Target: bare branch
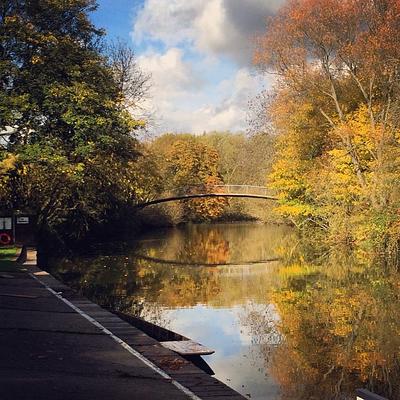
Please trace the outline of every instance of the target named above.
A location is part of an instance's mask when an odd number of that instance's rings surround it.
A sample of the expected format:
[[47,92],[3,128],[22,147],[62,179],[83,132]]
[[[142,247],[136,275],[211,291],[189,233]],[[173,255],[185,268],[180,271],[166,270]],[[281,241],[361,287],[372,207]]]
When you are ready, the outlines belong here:
[[332,128],[335,128],[336,126],[332,119],[330,118],[322,108],[319,108],[320,113],[323,115],[323,116],[329,123]]
[[147,96],[150,86],[150,75],[146,74],[138,67],[134,51],[125,43],[119,40],[112,42],[106,49],[106,53],[109,59],[110,65],[116,81],[124,100],[125,109],[140,108],[143,101]]

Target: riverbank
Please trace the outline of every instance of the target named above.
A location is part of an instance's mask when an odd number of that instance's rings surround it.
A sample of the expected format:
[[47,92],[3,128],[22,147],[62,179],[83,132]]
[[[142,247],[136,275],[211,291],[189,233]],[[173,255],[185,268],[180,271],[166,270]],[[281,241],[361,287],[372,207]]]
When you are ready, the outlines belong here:
[[0,308],[1,334],[0,349],[2,356],[0,363],[0,379],[3,399],[85,399],[89,398],[104,399],[207,399],[240,399],[244,398],[173,352],[162,347],[158,342],[99,306],[89,301],[58,281],[46,272],[37,268],[32,252],[28,252],[28,260],[25,272],[14,261],[14,268],[0,279]]

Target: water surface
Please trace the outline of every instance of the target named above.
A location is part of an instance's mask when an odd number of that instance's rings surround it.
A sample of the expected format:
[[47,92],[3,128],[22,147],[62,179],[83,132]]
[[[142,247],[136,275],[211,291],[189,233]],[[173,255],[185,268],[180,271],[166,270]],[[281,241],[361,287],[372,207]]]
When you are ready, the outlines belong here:
[[325,254],[321,257],[311,256],[293,229],[283,226],[252,224],[223,224],[217,225],[193,225],[151,233],[134,244],[126,245],[119,254],[63,261],[58,266],[61,275],[97,302],[144,318],[178,332],[214,349],[216,354],[204,357],[219,379],[251,399],[353,399],[356,387],[367,387],[392,399],[400,398],[398,381],[400,368],[400,314],[398,303],[400,296],[400,281],[397,271],[333,253]]

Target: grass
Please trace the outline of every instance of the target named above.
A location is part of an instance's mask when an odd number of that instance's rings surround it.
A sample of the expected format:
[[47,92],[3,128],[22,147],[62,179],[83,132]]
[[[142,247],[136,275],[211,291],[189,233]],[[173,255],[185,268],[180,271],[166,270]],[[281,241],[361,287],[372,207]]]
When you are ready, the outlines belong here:
[[17,255],[18,248],[16,247],[7,247],[3,248],[0,248],[0,272],[15,272],[24,270],[20,265],[13,260]]
[[9,259],[15,257],[17,253],[17,248],[15,247],[8,247],[4,248],[0,248],[0,259]]

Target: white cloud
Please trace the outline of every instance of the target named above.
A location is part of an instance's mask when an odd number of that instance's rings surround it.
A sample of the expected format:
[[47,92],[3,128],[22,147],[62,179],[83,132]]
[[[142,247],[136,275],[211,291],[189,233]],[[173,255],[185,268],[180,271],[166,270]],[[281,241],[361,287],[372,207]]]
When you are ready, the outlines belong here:
[[229,130],[233,131],[246,129],[246,121],[248,102],[251,97],[259,90],[260,84],[257,78],[251,75],[247,68],[242,68],[236,72],[234,76],[229,79],[223,81],[219,84],[218,89],[220,101],[216,104],[209,105],[198,109],[196,112],[199,117],[197,121],[193,125],[196,131],[201,131],[201,126],[205,131],[216,130]]
[[203,6],[204,0],[145,0],[143,8],[140,9],[134,23],[133,37],[134,41],[140,42],[149,38],[155,40],[159,40],[170,46],[174,46],[193,37],[193,21],[199,14]]
[[[138,63],[143,70],[152,74],[151,106],[158,120],[159,131],[181,131],[199,133],[212,130],[229,130],[234,131],[246,129],[246,118],[249,99],[260,90],[260,81],[250,74],[252,46],[251,37],[265,28],[265,18],[273,13],[285,0],[145,0],[143,6],[137,13],[134,23],[132,36],[135,43],[146,50],[138,57]],[[223,80],[216,83],[221,75]]]
[[235,34],[235,32],[227,21],[226,18],[226,9],[224,8],[222,0],[216,0],[204,2],[204,7],[201,14],[194,20],[195,41],[196,47],[206,53],[210,53],[214,54],[219,53],[223,53],[226,51],[228,42],[227,38]]
[[232,77],[221,82],[215,87],[197,75],[195,68],[189,61],[184,61],[182,51],[173,47],[163,54],[151,53],[138,57],[138,65],[144,70],[152,74],[152,84],[150,96],[152,107],[157,118],[160,131],[176,131],[200,133],[204,131],[219,130],[244,130],[246,126],[247,102],[259,88],[259,81],[251,75],[247,68],[240,69]]
[[161,96],[168,95],[171,91],[175,92],[184,91],[188,89],[194,89],[200,86],[202,82],[201,77],[196,75],[191,64],[183,61],[183,50],[181,49],[172,47],[163,53],[150,52],[138,57],[138,64],[143,70],[151,73],[153,82],[157,89],[162,88]]
[[170,46],[176,46],[184,43],[192,45],[196,49],[208,55],[220,56],[225,55],[242,65],[251,63],[252,41],[253,36],[265,28],[266,17],[274,13],[286,0],[153,0],[146,0],[143,7],[139,10],[134,24],[133,39],[137,44],[147,39],[158,40]]

